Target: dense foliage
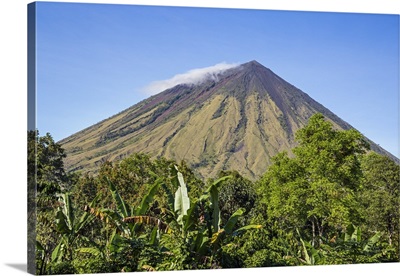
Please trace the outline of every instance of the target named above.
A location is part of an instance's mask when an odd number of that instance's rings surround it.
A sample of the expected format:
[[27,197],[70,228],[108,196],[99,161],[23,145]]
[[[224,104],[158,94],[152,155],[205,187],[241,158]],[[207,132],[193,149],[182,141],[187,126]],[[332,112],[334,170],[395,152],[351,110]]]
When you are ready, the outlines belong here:
[[252,182],[235,171],[222,171],[216,179],[200,180],[187,164],[164,159],[152,159],[144,154],[135,154],[118,162],[104,162],[96,175],[66,174],[63,166],[64,150],[48,135],[41,137],[35,132],[29,132],[28,151],[29,183],[37,183],[37,194],[34,203],[37,207],[36,260],[38,274],[94,273],[106,272],[145,271],[298,265],[345,264],[399,261],[399,182],[400,166],[387,157],[371,152],[361,134],[354,130],[338,131],[322,115],[318,114],[310,118],[309,124],[295,134],[298,144],[291,153],[283,152],[275,156],[272,164],[260,180]]

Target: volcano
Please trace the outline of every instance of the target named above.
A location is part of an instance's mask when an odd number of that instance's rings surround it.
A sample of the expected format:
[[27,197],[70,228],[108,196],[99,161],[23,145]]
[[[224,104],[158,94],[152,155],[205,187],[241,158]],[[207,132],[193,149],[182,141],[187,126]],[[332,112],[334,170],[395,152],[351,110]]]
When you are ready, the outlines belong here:
[[[347,130],[353,127],[300,90],[284,80],[256,61],[251,61],[229,69],[195,84],[180,84],[148,98],[113,116],[60,141],[67,154],[65,166],[68,171],[87,171],[96,172],[100,164],[106,161],[116,161],[135,153],[145,153],[154,158],[164,157],[179,162],[183,159],[202,178],[216,177],[220,170],[235,170],[250,179],[257,179],[264,173],[271,162],[271,157],[284,150],[289,152],[296,144],[294,137],[295,132],[307,124],[309,118],[316,113],[321,113],[338,129]],[[372,149],[380,154],[391,155],[369,140]]]

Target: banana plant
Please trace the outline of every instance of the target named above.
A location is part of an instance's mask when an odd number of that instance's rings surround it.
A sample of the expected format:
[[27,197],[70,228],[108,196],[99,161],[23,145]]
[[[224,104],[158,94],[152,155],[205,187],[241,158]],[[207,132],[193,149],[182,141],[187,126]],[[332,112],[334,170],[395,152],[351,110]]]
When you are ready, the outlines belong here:
[[299,258],[300,261],[305,264],[309,265],[313,265],[318,264],[318,263],[323,257],[322,253],[315,248],[314,247],[311,243],[303,240],[298,229],[296,229],[297,232],[300,238],[300,240],[302,247],[302,254],[303,258]]
[[[358,258],[362,258],[364,262],[369,259],[376,262],[374,248],[380,240],[382,233],[378,232],[368,239],[362,239],[361,228],[350,224],[342,235],[336,239],[335,237],[325,243],[322,243],[319,248],[315,248],[311,243],[304,241],[300,236],[300,240],[302,247],[302,258],[298,258],[301,262],[308,265],[325,264],[329,264],[329,259],[334,258],[336,263],[359,263]],[[298,234],[300,235],[297,229]]]
[[[160,233],[169,231],[168,225],[159,219],[151,216],[145,215],[147,212],[160,185],[161,180],[157,180],[155,184],[151,186],[148,192],[143,198],[140,205],[136,207],[133,206],[129,207],[127,203],[122,198],[115,186],[108,178],[107,180],[111,194],[116,207],[115,210],[107,208],[99,208],[88,206],[85,207],[86,212],[94,217],[100,218],[106,224],[114,226],[112,233],[109,237],[105,245],[93,244],[93,247],[86,247],[78,248],[75,252],[90,254],[95,257],[101,258],[105,261],[111,261],[122,251],[126,248],[130,247],[132,242],[138,239],[143,239],[150,245],[156,245],[160,237]],[[138,236],[141,232],[140,225],[148,225],[154,227],[149,236],[145,235]]]
[[252,229],[258,229],[262,228],[262,225],[250,225],[244,226],[238,229],[234,230],[234,228],[238,220],[243,214],[245,210],[242,208],[240,208],[229,218],[224,227],[219,229],[217,232],[213,233],[211,240],[211,243],[215,248],[227,235],[236,236],[245,231]]
[[[140,205],[136,207],[133,206],[129,207],[127,203],[123,199],[112,182],[106,177],[116,209],[114,210],[107,208],[97,208],[93,207],[91,208],[85,207],[86,211],[94,216],[99,218],[107,224],[114,225],[120,234],[129,239],[139,238],[137,236],[141,231],[141,225],[147,225],[152,226],[157,238],[159,238],[162,232],[167,232],[170,230],[167,224],[160,219],[151,216],[145,215],[149,209],[155,195],[156,194],[161,183],[161,179],[158,179],[150,188],[147,194],[143,198]],[[154,235],[151,233],[150,238],[151,242],[154,243]]]
[[94,257],[98,257],[106,261],[111,261],[115,255],[117,253],[118,253],[128,244],[127,239],[117,233],[116,229],[114,229],[111,234],[105,245],[102,247],[84,247],[76,249],[76,252],[83,253],[87,253],[93,255]]
[[122,237],[118,234],[117,233],[115,228],[107,241],[107,242],[104,247],[105,248],[95,247],[83,247],[75,250],[80,253],[87,253],[92,255],[96,257],[99,257],[105,260],[110,260],[110,256],[114,253],[118,251],[117,249],[121,247],[122,243],[121,244]]
[[[175,194],[175,199],[174,210],[177,222],[181,229],[182,236],[190,245],[191,252],[195,252],[196,256],[200,258],[211,254],[211,261],[214,255],[218,253],[224,244],[224,240],[238,235],[244,231],[251,229],[256,229],[261,228],[261,225],[248,225],[238,229],[234,229],[238,219],[244,214],[244,209],[237,210],[228,220],[225,225],[221,228],[221,218],[219,206],[219,189],[222,183],[233,176],[225,176],[214,181],[207,189],[205,193],[198,199],[191,202],[187,192],[187,188],[182,174],[176,168],[176,176],[179,186]],[[199,217],[198,210],[205,206],[207,210]],[[188,232],[191,232],[191,239],[188,239]],[[208,251],[211,245],[212,251]],[[199,222],[203,220],[203,224]]]
[[371,252],[374,246],[380,239],[382,235],[381,231],[376,233],[372,237],[366,240],[362,240],[361,233],[361,228],[352,224],[350,224],[347,228],[345,233],[344,234],[343,240],[346,244],[351,245],[358,247],[362,252],[367,253]]
[[[72,248],[73,246],[79,238],[84,239],[88,239],[81,235],[82,229],[89,223],[93,220],[92,216],[85,212],[79,219],[75,216],[73,205],[69,193],[68,193],[58,195],[59,199],[60,205],[57,210],[55,223],[56,225],[56,229],[61,235],[60,240],[58,244],[53,251],[51,257],[52,262],[58,262],[64,259],[72,260]],[[96,197],[89,206],[90,207],[94,204],[97,199]]]
[[218,190],[220,185],[231,176],[226,176],[214,181],[206,191],[206,193],[196,200],[191,201],[188,195],[187,188],[184,178],[181,172],[180,173],[175,165],[175,172],[176,176],[172,180],[178,188],[176,190],[173,204],[175,220],[179,226],[183,236],[185,237],[188,230],[197,224],[199,219],[196,215],[199,206],[207,202],[212,212],[211,219],[208,219],[207,222],[212,230],[211,234],[219,231],[220,218],[220,214],[218,198]]

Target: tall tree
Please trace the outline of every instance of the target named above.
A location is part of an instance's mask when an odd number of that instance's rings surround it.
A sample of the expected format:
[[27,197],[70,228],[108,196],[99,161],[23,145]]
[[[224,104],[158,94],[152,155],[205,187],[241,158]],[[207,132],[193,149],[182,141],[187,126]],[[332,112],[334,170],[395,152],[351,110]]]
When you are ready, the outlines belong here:
[[399,235],[400,227],[399,223],[400,217],[400,189],[399,185],[400,181],[400,166],[388,157],[379,155],[375,153],[371,153],[362,158],[363,182],[363,187],[361,197],[364,207],[366,223],[368,231],[381,231],[385,233],[389,244],[394,246],[399,250]]
[[38,137],[36,147],[37,184],[37,190],[38,196],[47,196],[54,197],[56,193],[67,189],[68,185],[67,176],[64,169],[64,159],[66,155],[61,145],[55,142],[49,132],[45,136],[39,137],[39,132],[37,132]]
[[[55,248],[57,241],[56,229],[54,224],[55,216],[55,210],[58,205],[58,201],[57,194],[69,188],[68,178],[64,170],[64,165],[63,160],[66,156],[63,148],[53,140],[52,136],[48,132],[45,136],[39,137],[39,131],[28,131],[28,150],[27,154],[28,160],[28,189],[29,223],[32,228],[30,230],[35,230],[29,238],[31,243],[38,244],[37,248],[40,248],[38,258],[42,260],[41,264],[46,263],[49,258],[49,254]],[[39,273],[44,273],[44,265],[37,268]]]
[[41,211],[45,209],[52,209],[54,204],[57,200],[56,194],[64,191],[69,188],[68,178],[64,168],[64,159],[66,155],[61,145],[55,142],[49,133],[41,137],[39,135],[39,131],[28,131],[28,180],[30,191],[35,192],[38,211]]
[[299,144],[293,151],[294,157],[290,159],[287,153],[278,154],[274,159],[274,163],[268,170],[261,182],[265,195],[265,200],[268,205],[268,214],[271,220],[276,221],[291,229],[300,228],[311,238],[313,244],[320,242],[322,237],[332,234],[328,230],[344,230],[350,222],[356,223],[359,208],[355,199],[355,193],[358,189],[362,174],[359,156],[365,153],[369,146],[363,139],[361,134],[354,130],[340,131],[334,129],[333,125],[320,114],[316,114],[310,118],[308,125],[296,132],[296,138]]

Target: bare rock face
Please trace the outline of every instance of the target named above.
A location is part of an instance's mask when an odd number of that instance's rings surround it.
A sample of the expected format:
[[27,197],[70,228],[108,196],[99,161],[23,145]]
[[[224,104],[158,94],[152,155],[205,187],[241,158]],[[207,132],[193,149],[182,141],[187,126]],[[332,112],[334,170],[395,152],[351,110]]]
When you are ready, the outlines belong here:
[[[264,173],[270,163],[271,157],[284,150],[288,151],[296,145],[294,135],[296,131],[304,126],[313,114],[321,113],[339,129],[350,129],[351,126],[303,92],[287,82],[256,61],[252,61],[230,69],[217,76],[196,84],[180,84],[151,97],[101,122],[60,141],[67,154],[65,165],[68,171],[96,171],[101,163],[108,160],[113,161],[126,157],[133,153],[140,152],[150,154],[153,158],[164,157],[178,161],[185,160],[203,178],[214,177],[222,170],[235,170],[250,179],[255,180]],[[374,144],[371,147],[378,152],[389,154]]]

